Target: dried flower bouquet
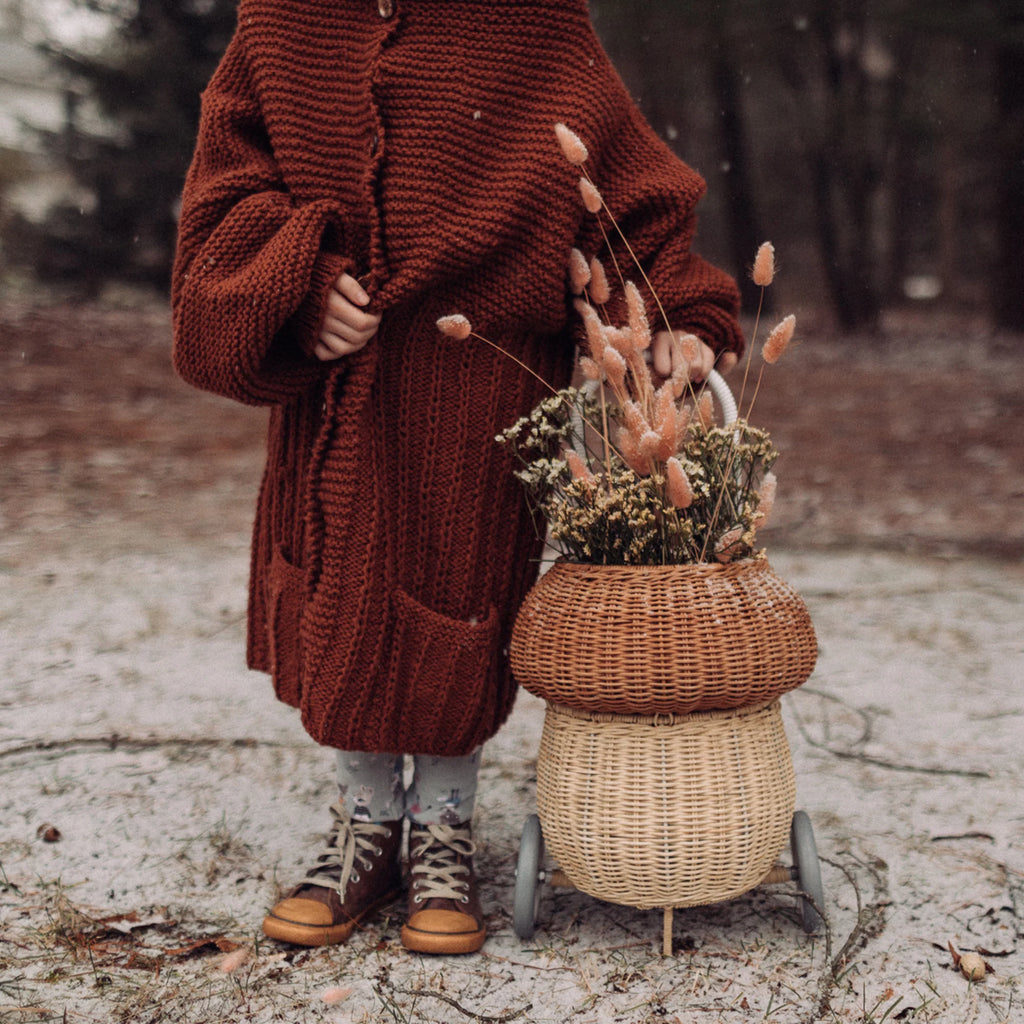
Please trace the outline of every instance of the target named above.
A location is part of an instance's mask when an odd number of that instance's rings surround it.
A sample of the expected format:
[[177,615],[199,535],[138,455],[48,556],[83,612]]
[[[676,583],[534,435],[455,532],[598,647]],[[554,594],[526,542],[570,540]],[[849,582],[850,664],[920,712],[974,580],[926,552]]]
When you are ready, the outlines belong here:
[[[567,273],[586,335],[586,351],[578,358],[583,384],[555,391],[497,437],[521,462],[517,475],[553,547],[571,561],[612,565],[649,565],[727,562],[759,556],[754,540],[774,504],[776,479],[771,469],[778,455],[767,432],[748,423],[765,368],[762,364],[745,414],[728,423],[715,425],[712,393],[705,387],[695,388],[688,378],[688,367],[697,359],[698,338],[673,330],[655,292],[587,169],[587,147],[570,128],[558,123],[554,133],[566,159],[580,168],[579,195],[588,212],[598,218],[607,245],[609,231],[617,233],[652,298],[671,341],[673,374],[664,380],[652,372],[650,353],[653,335],[640,289],[615,263],[615,277],[621,290],[626,324],[613,323],[608,311],[613,295],[605,268],[598,259],[573,249]],[[774,364],[789,343],[796,323],[790,315],[771,331],[762,348],[763,364]],[[460,339],[472,336],[504,352],[498,344],[474,332],[466,317],[456,313],[438,320],[441,332]],[[774,250],[765,242],[756,255],[751,277],[764,290],[774,277]],[[746,388],[751,362],[749,351],[742,382]]]

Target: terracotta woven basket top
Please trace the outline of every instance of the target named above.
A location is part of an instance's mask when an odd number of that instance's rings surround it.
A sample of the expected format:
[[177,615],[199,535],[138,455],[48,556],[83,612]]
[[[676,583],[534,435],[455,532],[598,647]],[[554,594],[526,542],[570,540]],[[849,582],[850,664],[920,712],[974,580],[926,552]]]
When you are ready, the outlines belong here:
[[763,558],[735,563],[657,566],[602,566],[559,560],[543,575],[525,599],[514,627],[510,649],[513,674],[524,688],[545,699],[576,709],[619,714],[660,714],[736,708],[767,702],[807,681],[817,660],[817,642],[807,608],[797,592],[777,575]]

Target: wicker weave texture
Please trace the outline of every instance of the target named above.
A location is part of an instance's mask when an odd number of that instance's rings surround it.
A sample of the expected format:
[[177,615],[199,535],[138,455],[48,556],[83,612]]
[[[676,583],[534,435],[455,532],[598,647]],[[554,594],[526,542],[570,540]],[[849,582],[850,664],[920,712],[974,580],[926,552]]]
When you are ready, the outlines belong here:
[[795,777],[778,701],[758,707],[677,717],[611,716],[548,705],[538,761],[537,805],[547,849],[575,886],[605,901],[643,908],[691,906],[730,899],[750,890],[764,878],[787,841],[795,804]]
[[798,593],[775,573],[764,558],[726,565],[606,566],[558,561],[540,578],[523,603],[515,623],[510,650],[514,677],[531,693],[566,707],[622,714],[657,714],[729,709],[766,702],[804,683],[810,675],[817,659],[817,642],[808,611]]

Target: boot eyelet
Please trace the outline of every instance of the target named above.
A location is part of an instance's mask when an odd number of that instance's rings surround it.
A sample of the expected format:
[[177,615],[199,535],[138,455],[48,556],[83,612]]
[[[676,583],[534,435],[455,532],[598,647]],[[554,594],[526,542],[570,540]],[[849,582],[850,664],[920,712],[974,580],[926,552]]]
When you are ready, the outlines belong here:
[[359,874],[353,871],[354,872],[350,872],[349,880],[354,883],[358,883],[360,880]]
[[422,895],[417,894],[413,899],[413,902],[418,905],[422,903],[423,899]]
[[468,904],[469,903],[469,899],[468,895],[464,895],[460,898],[460,902],[464,904]]

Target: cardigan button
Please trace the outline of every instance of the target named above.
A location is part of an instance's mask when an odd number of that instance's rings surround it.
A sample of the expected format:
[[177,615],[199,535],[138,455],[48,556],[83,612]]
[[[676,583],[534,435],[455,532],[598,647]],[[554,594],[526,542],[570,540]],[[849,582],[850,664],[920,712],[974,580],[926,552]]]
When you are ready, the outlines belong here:
[[394,12],[394,0],[378,0],[378,11],[380,16],[385,19],[390,18]]

